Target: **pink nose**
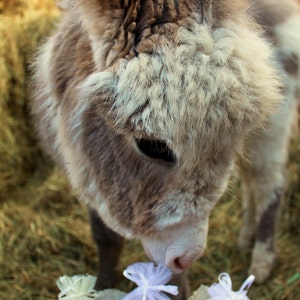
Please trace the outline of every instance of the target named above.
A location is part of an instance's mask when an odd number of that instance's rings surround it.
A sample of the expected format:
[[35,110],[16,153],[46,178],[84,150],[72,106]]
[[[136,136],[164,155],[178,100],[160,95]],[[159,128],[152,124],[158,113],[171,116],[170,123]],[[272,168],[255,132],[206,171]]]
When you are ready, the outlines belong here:
[[175,274],[179,274],[183,272],[196,260],[202,255],[203,251],[195,250],[194,251],[186,253],[182,255],[177,255],[174,253],[172,253],[176,255],[173,255],[169,252],[166,257],[166,262],[165,262],[168,268]]
[[189,223],[178,226],[170,226],[156,236],[155,235],[150,238],[146,237],[141,238],[147,256],[152,260],[159,264],[164,264],[175,274],[179,274],[183,272],[196,260],[203,254],[205,248],[208,224],[208,220],[201,220],[201,223],[193,225]]
[[182,257],[178,257],[171,261],[167,264],[169,269],[171,269],[175,274],[180,273],[187,269],[191,264],[193,262],[187,261]]

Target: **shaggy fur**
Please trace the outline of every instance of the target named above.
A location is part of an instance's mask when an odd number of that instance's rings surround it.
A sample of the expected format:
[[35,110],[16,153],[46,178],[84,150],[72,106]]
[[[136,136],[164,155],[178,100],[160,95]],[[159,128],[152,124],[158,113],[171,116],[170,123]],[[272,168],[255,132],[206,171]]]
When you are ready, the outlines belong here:
[[[96,241],[103,244],[112,233],[103,228],[103,222],[121,236],[141,239],[148,255],[158,262],[165,262],[175,273],[179,273],[204,252],[210,211],[225,190],[234,166],[239,165],[245,185],[245,214],[239,242],[241,248],[249,247],[256,236],[251,270],[261,282],[270,275],[275,256],[274,236],[277,216],[285,185],[284,168],[296,97],[299,93],[299,36],[300,22],[298,7],[292,0],[286,1],[284,10],[280,9],[282,1],[250,1],[253,6],[248,10],[249,3],[245,1],[214,0],[158,1],[133,1],[75,0],[64,2],[66,12],[56,32],[42,48],[36,61],[34,81],[35,89],[32,110],[39,137],[44,148],[65,170],[80,200],[91,208],[92,224]],[[141,139],[163,142],[174,156],[174,160],[166,161],[147,156],[138,145]],[[116,235],[109,244],[121,246],[121,238]],[[253,17],[264,27],[265,39]],[[112,264],[105,268],[113,269],[118,257],[116,252]],[[274,43],[272,53],[266,39]],[[180,299],[187,297],[183,288]],[[107,278],[108,286],[114,280]],[[108,277],[115,277],[112,271]]]

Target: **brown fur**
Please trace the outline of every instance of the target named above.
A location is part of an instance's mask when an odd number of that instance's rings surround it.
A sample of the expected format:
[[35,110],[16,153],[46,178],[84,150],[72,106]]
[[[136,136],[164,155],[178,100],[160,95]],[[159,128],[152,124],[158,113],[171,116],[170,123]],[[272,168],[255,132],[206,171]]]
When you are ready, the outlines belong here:
[[[32,109],[37,131],[44,149],[65,169],[80,200],[91,208],[91,220],[100,255],[106,251],[101,235],[110,236],[104,223],[116,232],[108,243],[119,248],[123,239],[117,235],[141,239],[150,257],[167,264],[176,272],[181,271],[204,252],[209,214],[224,191],[236,162],[241,166],[241,174],[245,183],[245,214],[239,244],[242,249],[256,237],[251,269],[261,282],[270,275],[275,256],[274,237],[279,204],[283,195],[276,192],[284,189],[284,166],[289,135],[290,114],[276,114],[277,109],[290,112],[293,108],[282,101],[281,91],[294,98],[299,66],[299,52],[297,47],[284,42],[285,23],[291,20],[295,32],[297,28],[297,13],[289,15],[298,6],[291,0],[284,7],[279,2],[273,7],[270,1],[190,0],[141,0],[133,1],[75,0],[64,3],[66,13],[56,31],[41,50],[36,62],[34,80],[35,92]],[[165,143],[176,159],[168,161],[158,160],[142,152],[137,145],[140,138]],[[273,56],[257,22],[262,26],[266,37],[274,41]],[[186,299],[187,288],[183,286],[179,299]],[[115,261],[107,264],[99,272],[116,265]],[[112,260],[117,260],[119,253],[115,252]],[[106,283],[111,284],[113,280],[107,278]],[[267,263],[261,260],[268,256]],[[111,277],[116,277],[112,270]],[[277,60],[275,68],[274,56]]]

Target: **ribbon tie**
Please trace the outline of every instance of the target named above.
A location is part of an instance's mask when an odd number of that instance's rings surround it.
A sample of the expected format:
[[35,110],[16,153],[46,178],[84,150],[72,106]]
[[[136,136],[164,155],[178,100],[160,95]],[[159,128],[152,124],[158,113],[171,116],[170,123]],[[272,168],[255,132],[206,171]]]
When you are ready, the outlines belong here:
[[211,297],[209,300],[249,300],[249,299],[246,294],[247,294],[248,290],[254,281],[255,277],[252,275],[250,275],[237,292],[232,291],[232,284],[230,276],[226,273],[221,273],[218,278],[219,282],[220,283],[214,283],[208,290],[208,292]]
[[58,300],[87,300],[96,298],[97,293],[94,289],[95,284],[96,280],[96,277],[89,275],[76,275],[71,277],[66,276],[62,276],[58,279],[56,283],[61,291],[58,296]]
[[123,300],[135,300],[139,299],[144,300],[169,300],[170,298],[163,293],[168,293],[174,295],[178,295],[178,288],[175,286],[165,284],[169,282],[172,276],[172,272],[165,266],[160,263],[157,267],[152,263],[136,263],[129,266],[123,273],[125,277],[136,283],[138,287],[124,297]]

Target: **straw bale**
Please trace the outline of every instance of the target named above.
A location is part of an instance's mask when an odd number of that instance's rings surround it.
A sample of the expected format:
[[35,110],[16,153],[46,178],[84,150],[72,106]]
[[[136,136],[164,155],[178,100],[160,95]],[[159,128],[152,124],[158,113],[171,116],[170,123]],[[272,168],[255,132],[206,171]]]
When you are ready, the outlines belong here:
[[[45,2],[34,1],[29,5],[30,1],[1,1],[2,5],[12,10],[14,2],[21,6],[27,4],[30,9],[23,10],[23,14],[0,14],[0,118],[1,122],[0,131],[0,198],[4,199],[10,192],[13,187],[17,187],[25,183],[34,173],[42,162],[41,155],[35,141],[32,129],[30,125],[28,110],[28,97],[27,93],[28,65],[31,57],[37,45],[46,34],[51,30],[59,12],[52,4],[52,10],[40,9],[32,9],[39,6],[36,4]],[[51,1],[46,1],[45,8],[49,6]]]
[[0,0],[0,14],[25,14],[27,11],[40,10],[48,11],[52,10],[52,12],[55,8],[54,3],[55,5],[55,0]]

